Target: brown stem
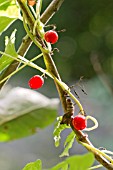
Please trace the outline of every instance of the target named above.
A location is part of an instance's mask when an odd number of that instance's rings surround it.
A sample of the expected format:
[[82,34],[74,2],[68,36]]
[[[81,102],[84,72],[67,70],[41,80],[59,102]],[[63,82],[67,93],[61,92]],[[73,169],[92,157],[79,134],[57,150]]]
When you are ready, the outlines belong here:
[[59,9],[62,4],[64,1],[65,0],[53,0],[51,3],[46,9],[42,15],[42,20],[41,18],[42,23],[47,23]]
[[[46,53],[43,53],[43,55],[46,67],[49,73],[53,75],[54,78],[54,76],[60,80],[61,80],[60,76],[55,65],[53,60],[50,54]],[[64,94],[64,92],[61,87],[57,84],[58,83],[54,81],[59,95],[61,103],[62,103],[62,106],[64,110],[64,113],[66,113],[67,109],[66,98]]]
[[[71,127],[72,129],[75,133],[77,137],[77,141],[80,142],[86,143],[91,146],[93,146],[93,145],[88,138],[89,137],[82,132],[83,131],[77,131],[73,126],[71,122]],[[113,165],[109,162],[107,161],[109,160],[107,160],[102,156],[96,152],[93,151],[94,156],[95,156],[95,159],[107,169],[109,170],[113,170]],[[88,150],[87,147],[85,148]],[[88,151],[91,151],[92,152],[91,150]]]

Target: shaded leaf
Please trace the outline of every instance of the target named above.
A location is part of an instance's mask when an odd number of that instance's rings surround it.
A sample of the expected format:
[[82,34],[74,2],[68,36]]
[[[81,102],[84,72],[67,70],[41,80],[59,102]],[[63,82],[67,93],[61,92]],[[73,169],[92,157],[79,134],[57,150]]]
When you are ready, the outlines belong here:
[[41,160],[37,160],[37,161],[29,163],[21,170],[42,170],[42,164]]
[[82,155],[80,155],[72,156],[68,158],[64,161],[51,168],[50,170],[86,170],[90,167],[91,167],[94,162],[95,158],[94,160],[94,156],[93,154],[89,152],[89,153]]
[[73,143],[75,138],[75,133],[72,131],[67,137],[65,141],[64,146],[65,148],[63,152],[60,156],[61,157],[65,156],[69,156],[69,149],[72,148]]
[[[9,39],[7,36],[5,39],[5,47],[6,45],[5,49],[5,53],[15,57],[18,57],[18,54],[16,53],[14,44],[15,42],[15,36],[16,30],[14,30]],[[3,54],[0,59],[0,72],[1,72],[10,64],[11,64],[14,59],[9,57],[4,54]]]
[[95,158],[94,160],[94,155],[93,154],[89,152],[90,153],[85,154],[81,156],[82,155],[78,156],[80,155],[76,156],[72,156],[66,159],[66,161],[69,165],[70,169],[69,167],[69,170],[86,170],[90,167],[91,167],[94,162]]
[[57,124],[56,122],[55,128],[53,134],[56,148],[57,147],[59,146],[61,137],[60,136],[61,132],[65,129],[70,127],[65,124],[60,124],[60,123],[62,119],[62,117],[58,117],[57,120]]
[[49,125],[55,120],[56,116],[57,108],[59,103],[59,99],[50,99],[35,91],[29,90],[31,89],[19,88],[15,88],[13,89],[6,93],[8,94],[2,96],[0,99],[0,141],[6,141],[21,138],[32,134],[36,132],[39,128],[43,128]]
[[67,163],[64,161],[58,164],[49,170],[68,170],[68,163]]

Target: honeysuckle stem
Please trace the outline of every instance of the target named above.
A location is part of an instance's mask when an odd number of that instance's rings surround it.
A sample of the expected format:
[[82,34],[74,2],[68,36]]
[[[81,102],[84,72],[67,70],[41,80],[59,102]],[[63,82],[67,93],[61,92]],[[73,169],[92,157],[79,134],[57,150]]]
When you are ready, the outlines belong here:
[[33,7],[31,5],[30,8],[35,18],[37,18],[36,12],[35,11]]
[[113,152],[110,151],[105,149],[106,150],[100,150],[103,152],[110,155],[113,155]]
[[80,111],[84,116],[84,111],[82,106],[78,99],[70,92],[70,88],[63,82],[59,81],[56,77],[55,80],[60,86],[61,86],[64,91],[70,95],[70,96],[78,106],[80,110]]
[[30,29],[33,30],[33,25],[35,21],[35,19],[32,14],[25,1],[21,0],[17,0],[18,4],[19,4],[20,8],[22,11],[22,12],[26,19],[28,24],[29,24]]
[[[0,81],[0,84],[7,80],[9,78],[13,75],[15,74],[26,66],[27,66],[27,65],[36,69],[41,70],[42,73],[43,71],[43,73],[47,71],[45,70],[33,63],[31,63],[43,55],[42,53],[37,56],[29,61],[29,60],[26,59],[22,57],[21,59],[18,59],[22,56],[18,56],[19,58],[14,57],[9,55],[5,53],[0,51],[1,54],[5,54],[6,56],[14,59],[20,62],[20,60],[22,64],[23,63],[25,64],[23,65],[13,72]],[[48,72],[45,74],[48,74],[50,76]]]
[[42,6],[42,0],[38,0],[36,4],[36,15],[38,16],[39,15],[40,17],[40,14]]
[[110,162],[113,166],[113,159],[109,156],[100,150],[92,146],[87,144],[88,143],[79,142],[89,150],[94,153],[98,153],[100,155],[104,157],[109,161],[110,161]]
[[[24,63],[24,68],[26,65],[27,65],[41,71],[42,73],[46,74],[50,77],[54,79],[56,83],[57,82],[60,86],[61,88],[69,94],[72,99],[73,97],[73,99],[80,109],[80,111],[84,113],[83,108],[78,99],[76,98],[75,97],[70,91],[69,87],[63,82],[54,76],[51,76],[53,75],[49,72],[43,69],[32,62],[33,61],[37,58],[34,58],[31,60],[30,61],[20,56],[18,56],[18,58],[15,57],[5,53],[5,52],[0,51],[0,52],[2,55],[6,55],[6,56],[14,59],[18,61],[22,61],[20,62]],[[0,81],[0,84],[4,82],[4,81],[8,78],[10,77],[6,77],[4,79]],[[18,70],[14,72],[14,74],[13,73],[10,75],[8,76],[11,76],[13,74],[14,75]],[[23,66],[21,66],[22,67],[23,69]],[[42,53],[41,55],[43,55]],[[19,70],[21,70],[20,68]]]
[[38,47],[39,47],[42,52],[49,52],[49,50],[43,47],[42,46],[36,39],[36,35],[35,37],[30,31],[25,21],[25,18],[23,16],[23,24],[26,31],[28,35],[31,39],[36,45]]
[[[62,4],[64,0],[56,0],[52,1],[44,12],[41,16],[40,19],[43,24],[46,24],[59,9]],[[26,54],[32,43],[32,41],[28,35],[26,35],[23,39],[23,40],[18,50],[18,54],[24,57]],[[4,79],[4,78],[10,74],[18,68],[20,64],[21,63],[17,61],[13,61],[2,74],[0,77],[0,80]],[[0,90],[3,87],[6,82],[6,80],[4,83],[0,84]]]
[[42,23],[45,23],[46,24],[53,16],[59,9],[62,4],[64,1],[65,0],[53,0],[51,3],[46,9],[42,15],[42,20],[41,18]]
[[96,129],[98,126],[98,122],[94,117],[90,116],[86,116],[87,121],[89,119],[93,121],[94,122],[94,126],[93,126],[89,128],[85,128],[85,131],[90,131]]
[[[21,70],[21,67],[23,68],[28,65],[29,66],[38,70],[45,74],[46,74],[50,77],[52,78],[52,77],[49,73],[48,71],[47,71],[35,64],[32,62],[36,59],[40,57],[38,56],[36,57],[31,60],[30,61],[20,56],[17,57],[19,58],[14,57],[10,55],[0,51],[0,53],[6,55],[6,56],[14,59],[18,61],[22,61],[20,62],[24,64],[24,65],[19,68],[19,69],[15,71],[15,73],[10,73],[13,74],[13,75],[20,70]],[[5,77],[4,79],[0,81],[0,84],[4,82],[7,78],[8,78],[10,77]],[[41,57],[43,54],[40,54]],[[11,76],[10,74],[9,76]]]
[[88,170],[98,169],[99,168],[103,167],[103,165],[99,164],[101,165],[97,165],[89,168]]

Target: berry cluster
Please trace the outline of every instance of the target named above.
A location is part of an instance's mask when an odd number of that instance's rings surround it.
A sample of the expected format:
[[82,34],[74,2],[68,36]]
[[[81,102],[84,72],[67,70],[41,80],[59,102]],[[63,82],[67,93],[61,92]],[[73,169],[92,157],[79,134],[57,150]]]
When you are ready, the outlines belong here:
[[[30,88],[35,89],[41,88],[43,85],[44,84],[44,80],[42,76],[36,75],[32,77],[31,78],[28,83]],[[50,30],[51,31],[47,31],[44,36],[46,41],[52,44],[56,43],[58,40],[58,35],[56,31]]]
[[86,128],[87,126],[87,121],[85,116],[81,115],[78,115],[74,117],[72,121],[73,127],[77,130],[82,130]]

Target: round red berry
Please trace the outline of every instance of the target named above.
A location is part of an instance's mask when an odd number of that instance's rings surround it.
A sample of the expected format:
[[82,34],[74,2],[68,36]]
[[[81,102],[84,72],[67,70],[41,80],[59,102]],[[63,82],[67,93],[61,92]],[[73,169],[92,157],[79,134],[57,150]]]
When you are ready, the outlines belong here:
[[58,35],[56,31],[52,30],[48,31],[47,31],[44,36],[46,41],[52,44],[56,43],[58,40]]
[[28,82],[28,83],[30,87],[30,88],[35,89],[41,88],[43,86],[44,82],[44,80],[42,76],[36,75],[32,77],[31,77],[29,81]]
[[78,115],[74,117],[72,121],[72,123],[75,129],[78,130],[82,130],[86,128],[87,126],[87,121],[85,116],[81,115]]

